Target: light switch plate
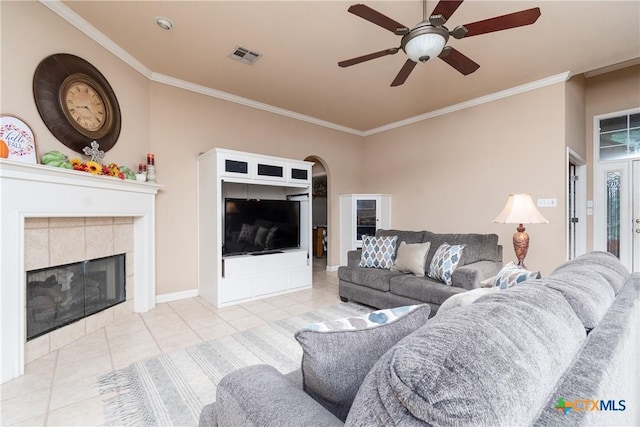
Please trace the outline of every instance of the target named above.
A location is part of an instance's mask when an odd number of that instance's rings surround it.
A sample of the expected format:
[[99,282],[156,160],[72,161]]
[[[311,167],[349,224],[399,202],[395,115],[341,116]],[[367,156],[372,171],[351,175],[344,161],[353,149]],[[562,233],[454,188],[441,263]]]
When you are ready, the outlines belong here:
[[537,199],[537,206],[540,207],[557,207],[557,199],[553,198],[549,198],[547,199]]

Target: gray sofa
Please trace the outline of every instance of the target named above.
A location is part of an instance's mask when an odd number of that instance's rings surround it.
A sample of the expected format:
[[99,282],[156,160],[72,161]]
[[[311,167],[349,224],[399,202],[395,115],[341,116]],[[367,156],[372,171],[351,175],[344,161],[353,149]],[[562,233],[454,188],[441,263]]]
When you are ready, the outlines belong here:
[[502,268],[502,246],[498,244],[498,236],[494,234],[441,234],[428,231],[411,231],[378,229],[375,236],[398,236],[397,242],[418,243],[431,242],[425,265],[425,272],[428,273],[432,258],[440,245],[446,243],[453,245],[465,244],[462,260],[453,273],[451,286],[430,278],[426,273],[424,277],[382,269],[358,267],[361,259],[361,250],[348,251],[348,266],[340,266],[338,270],[339,284],[339,296],[344,301],[353,301],[377,308],[384,308],[424,303],[428,303],[432,310],[432,315],[436,313],[440,305],[451,296],[472,289],[480,287],[480,281],[495,276]]
[[[329,410],[303,390],[310,385],[301,386],[268,365],[258,365],[240,369],[224,377],[217,388],[217,401],[203,408],[200,425],[289,426],[334,426],[343,425],[364,426],[420,425],[497,426],[533,425],[550,426],[599,425],[640,425],[639,371],[640,345],[640,273],[629,274],[614,256],[601,252],[593,252],[566,263],[554,271],[548,278],[528,281],[503,291],[492,292],[469,304],[442,311],[396,343],[369,367],[358,364],[364,375],[354,399],[341,402],[343,411]],[[347,350],[346,345],[339,348],[325,347],[321,364],[352,375],[348,358],[332,356]],[[353,348],[352,360],[364,357],[357,348]],[[333,332],[348,335],[352,331]]]

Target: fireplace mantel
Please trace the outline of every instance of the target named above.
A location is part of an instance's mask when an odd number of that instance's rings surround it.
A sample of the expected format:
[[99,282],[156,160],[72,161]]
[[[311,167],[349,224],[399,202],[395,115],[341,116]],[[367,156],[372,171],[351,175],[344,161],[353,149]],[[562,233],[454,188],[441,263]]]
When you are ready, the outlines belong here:
[[24,238],[25,218],[38,217],[134,217],[134,272],[136,285],[134,291],[134,311],[146,312],[155,306],[155,196],[162,186],[154,183],[144,183],[110,177],[92,175],[88,173],[39,165],[28,164],[0,159],[0,288],[2,383],[24,374],[24,347],[26,340],[25,313],[25,294],[26,278],[25,273]]

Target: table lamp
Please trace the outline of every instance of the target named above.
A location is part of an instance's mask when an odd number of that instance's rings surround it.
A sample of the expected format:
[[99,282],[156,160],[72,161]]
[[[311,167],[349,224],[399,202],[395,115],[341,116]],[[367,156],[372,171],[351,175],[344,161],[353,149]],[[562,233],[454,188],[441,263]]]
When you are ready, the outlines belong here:
[[502,211],[492,222],[496,223],[513,224],[519,224],[513,236],[513,243],[519,267],[526,268],[524,262],[529,246],[529,237],[525,230],[524,224],[546,223],[550,222],[544,218],[538,210],[529,194],[513,194],[508,197],[506,205]]

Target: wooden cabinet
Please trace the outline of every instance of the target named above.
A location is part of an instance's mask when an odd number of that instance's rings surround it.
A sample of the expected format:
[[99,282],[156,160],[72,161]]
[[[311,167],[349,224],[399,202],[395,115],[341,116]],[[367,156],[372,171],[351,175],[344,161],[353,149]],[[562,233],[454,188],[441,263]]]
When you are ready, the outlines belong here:
[[325,255],[325,239],[327,231],[326,232],[327,228],[323,226],[316,226],[313,230],[313,246],[314,250],[313,253],[316,258],[323,258]]
[[361,248],[362,244],[362,237],[366,235],[374,235],[378,228],[389,228],[391,224],[391,197],[388,195],[376,194],[352,194],[340,196],[340,216],[341,220],[340,243],[341,265],[347,265],[347,251]]
[[[215,149],[198,156],[198,268],[199,294],[217,307],[221,307],[312,287],[312,222],[311,171],[312,163],[303,161],[221,149]],[[299,247],[269,252],[223,256],[225,222],[225,198],[257,200],[299,200]]]

